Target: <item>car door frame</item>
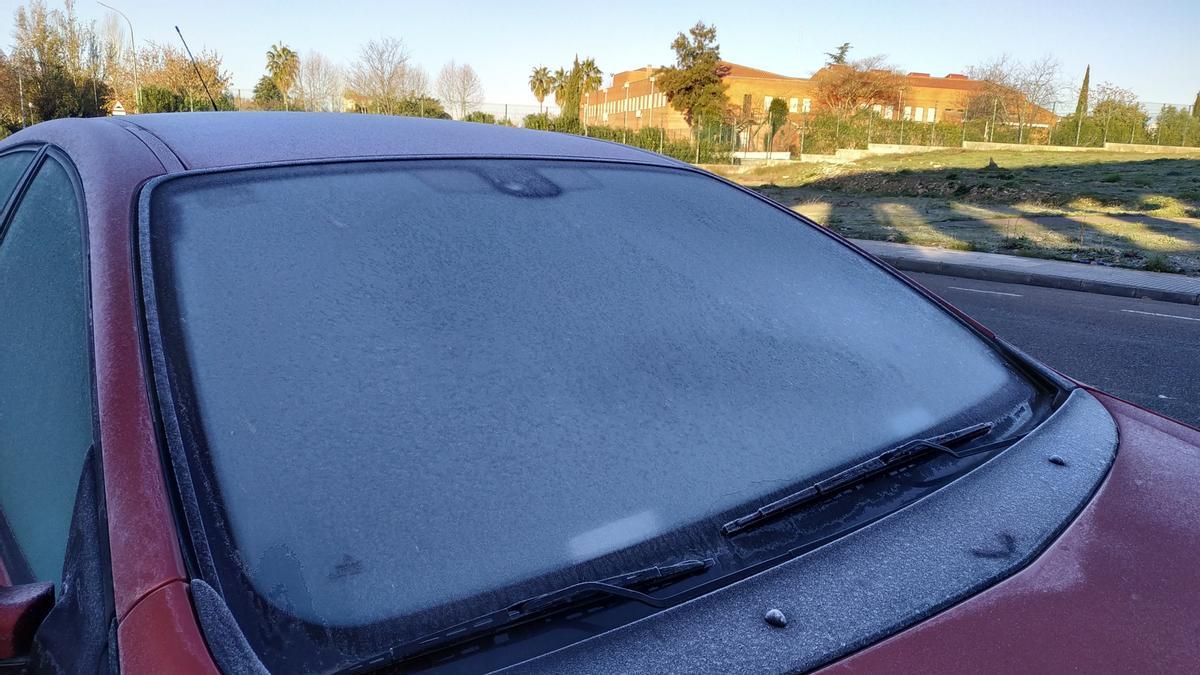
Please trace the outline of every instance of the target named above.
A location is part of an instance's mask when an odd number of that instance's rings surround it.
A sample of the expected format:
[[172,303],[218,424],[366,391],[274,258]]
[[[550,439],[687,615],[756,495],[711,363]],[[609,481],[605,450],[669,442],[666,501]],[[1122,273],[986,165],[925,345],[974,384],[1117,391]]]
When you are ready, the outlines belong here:
[[[0,157],[17,152],[33,152],[32,158],[0,210],[0,246],[2,246],[17,210],[23,202],[30,187],[47,161],[56,161],[64,170],[70,180],[76,203],[80,238],[86,327],[86,346],[88,357],[89,397],[91,424],[91,442],[88,451],[96,454],[97,459],[102,456],[100,445],[100,431],[91,292],[90,244],[86,202],[81,178],[75,165],[65,152],[49,143],[32,142],[4,149]],[[0,508],[0,585],[11,585],[36,581],[53,581],[57,586],[62,584],[62,578],[37,580],[6,523]],[[100,529],[97,533],[105,560],[104,569],[107,591],[111,595],[111,564],[108,559],[108,533],[104,491],[98,493]],[[97,460],[98,488],[103,488],[103,463]],[[81,476],[73,475],[69,477],[73,484],[77,484]],[[72,514],[77,505],[72,502]]]

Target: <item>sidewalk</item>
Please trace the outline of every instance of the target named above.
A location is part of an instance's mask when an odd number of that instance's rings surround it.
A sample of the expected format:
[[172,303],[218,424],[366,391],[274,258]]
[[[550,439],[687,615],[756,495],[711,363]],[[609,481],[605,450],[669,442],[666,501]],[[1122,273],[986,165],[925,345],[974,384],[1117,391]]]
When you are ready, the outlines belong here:
[[939,274],[991,281],[1031,285],[1195,305],[1200,305],[1200,278],[1188,276],[999,254],[968,252],[869,240],[853,240],[856,245],[901,270]]

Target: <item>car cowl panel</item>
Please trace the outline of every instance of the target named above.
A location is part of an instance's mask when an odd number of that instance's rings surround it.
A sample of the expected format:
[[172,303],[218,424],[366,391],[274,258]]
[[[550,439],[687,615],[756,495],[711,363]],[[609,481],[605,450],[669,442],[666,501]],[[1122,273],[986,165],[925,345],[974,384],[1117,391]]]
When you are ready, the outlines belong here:
[[1200,660],[1200,579],[1195,566],[1200,556],[1200,432],[1121,401],[1098,394],[1117,422],[1121,439],[1116,461],[1106,481],[1072,525],[1030,566],[1005,581],[935,617],[828,668],[822,673],[911,672],[1194,672]]
[[[1077,388],[1057,411],[1024,439],[979,468],[924,499],[818,549],[735,584],[647,618],[508,669],[512,672],[737,672],[778,673],[811,670],[859,650],[930,617],[999,582],[1028,565],[1067,527],[1092,497],[1113,464],[1119,436],[1112,416],[1092,394]],[[775,628],[762,619],[769,609],[780,609],[788,619],[786,628]],[[979,631],[968,639],[987,640],[986,631]]]

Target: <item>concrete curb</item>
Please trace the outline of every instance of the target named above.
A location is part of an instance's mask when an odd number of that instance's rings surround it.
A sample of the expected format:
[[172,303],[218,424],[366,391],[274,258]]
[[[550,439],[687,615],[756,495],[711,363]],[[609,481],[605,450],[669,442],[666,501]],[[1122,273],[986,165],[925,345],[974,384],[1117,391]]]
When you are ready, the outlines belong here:
[[[876,257],[903,271],[937,274],[1005,283],[1012,283],[1191,305],[1200,305],[1200,280],[1195,280],[1194,288],[1172,289],[1120,278],[1100,279],[1083,276],[1016,268],[998,260],[996,264],[980,263],[978,254],[970,261],[952,259],[953,252],[947,251],[950,256],[917,256],[879,246],[880,242],[855,240],[855,243]],[[1062,265],[1076,265],[1085,269],[1091,277],[1097,276],[1095,266],[1078,263],[1062,263]],[[1013,257],[1000,254],[989,254],[1000,259]],[[906,247],[918,250],[924,247]],[[1114,270],[1119,273],[1127,270]]]

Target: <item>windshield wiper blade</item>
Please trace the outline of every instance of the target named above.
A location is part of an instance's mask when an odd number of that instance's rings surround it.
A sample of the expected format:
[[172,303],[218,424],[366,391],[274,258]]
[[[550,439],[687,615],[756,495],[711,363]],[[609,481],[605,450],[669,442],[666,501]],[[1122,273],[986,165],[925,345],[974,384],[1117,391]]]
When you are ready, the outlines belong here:
[[649,567],[596,581],[586,581],[518,601],[502,608],[393,647],[343,672],[361,672],[390,664],[406,661],[439,649],[486,635],[546,613],[575,605],[598,596],[619,597],[657,608],[669,607],[676,603],[676,597],[659,598],[631,588],[657,582],[665,583],[707,570],[716,563],[711,559],[687,560],[674,564]]
[[816,502],[896,466],[901,465],[930,453],[942,453],[961,458],[985,452],[1013,443],[1022,436],[1015,436],[1000,442],[987,444],[962,451],[955,450],[954,447],[985,435],[993,429],[993,423],[980,423],[933,437],[913,440],[891,449],[850,467],[826,479],[763,506],[748,514],[725,523],[721,528],[721,533],[729,537],[753,528],[779,515]]

